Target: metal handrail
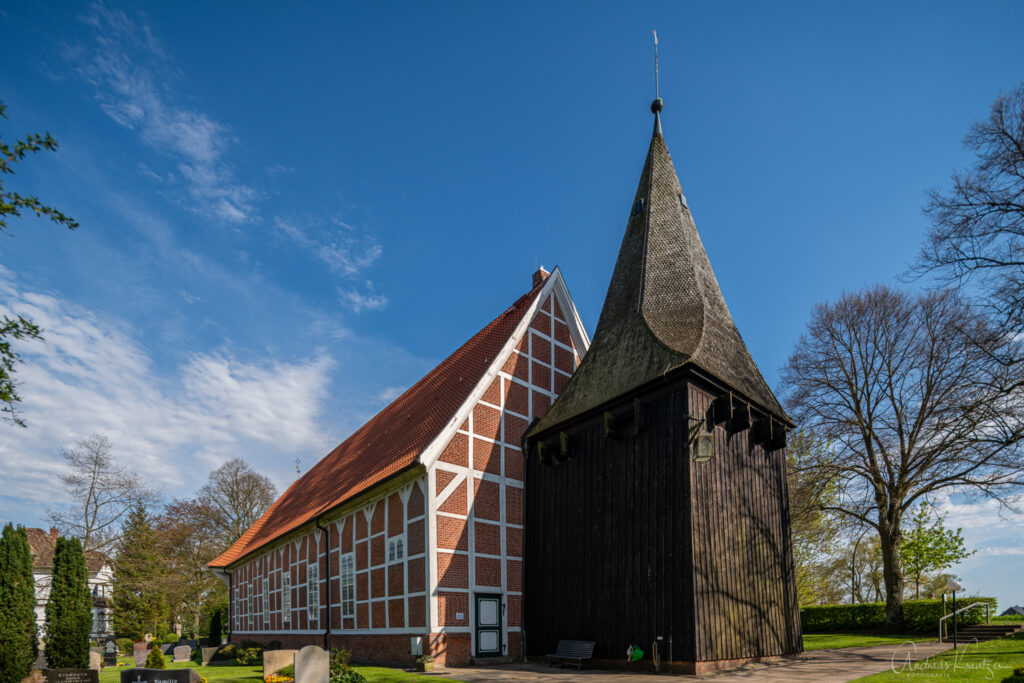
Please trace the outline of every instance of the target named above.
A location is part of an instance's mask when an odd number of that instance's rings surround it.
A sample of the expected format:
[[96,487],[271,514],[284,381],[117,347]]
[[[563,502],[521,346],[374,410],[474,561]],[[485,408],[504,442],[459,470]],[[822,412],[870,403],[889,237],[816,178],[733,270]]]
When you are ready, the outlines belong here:
[[990,616],[991,603],[978,601],[958,609],[951,613],[940,618],[938,623],[939,635],[939,643],[943,642],[943,622],[954,615],[977,606],[984,606],[986,613],[986,623],[991,625]]

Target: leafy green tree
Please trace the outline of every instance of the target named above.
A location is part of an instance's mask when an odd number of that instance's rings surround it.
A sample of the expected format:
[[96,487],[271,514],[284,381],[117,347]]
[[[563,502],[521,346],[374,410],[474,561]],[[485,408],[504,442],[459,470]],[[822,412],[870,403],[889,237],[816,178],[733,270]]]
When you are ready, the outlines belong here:
[[88,576],[85,557],[79,539],[59,537],[56,541],[49,599],[46,606],[45,637],[45,652],[50,668],[84,668],[88,666],[89,639],[92,622],[92,597],[88,587]]
[[35,603],[32,556],[24,528],[20,526],[16,528],[9,523],[4,527],[0,543],[0,680],[18,681],[27,676],[37,653]]
[[[78,223],[58,210],[44,204],[34,196],[21,194],[5,188],[5,176],[15,174],[14,164],[23,160],[26,155],[44,150],[53,151],[57,150],[57,143],[49,133],[42,134],[32,133],[22,139],[16,139],[13,145],[6,143],[0,135],[0,233],[7,231],[7,220],[9,216],[20,217],[22,209],[32,211],[38,216],[43,216],[70,229],[78,228]],[[16,406],[21,400],[14,380],[15,366],[20,361],[20,357],[11,346],[11,340],[42,340],[40,329],[31,320],[18,316],[17,320],[4,316],[0,322],[0,409],[0,415],[17,426],[25,426],[23,420],[17,416]],[[0,101],[0,118],[7,119],[5,105]]]
[[163,584],[165,575],[164,562],[157,535],[144,508],[136,506],[129,515],[122,530],[121,549],[115,561],[112,592],[114,629],[118,635],[140,640],[146,632],[158,633],[168,616],[165,588]]
[[937,514],[932,505],[927,502],[922,502],[910,521],[909,529],[903,533],[903,542],[900,547],[900,557],[905,574],[913,580],[915,588],[915,599],[920,599],[920,588],[928,572],[945,570],[976,552],[966,550],[962,536],[962,527],[954,531],[946,528],[943,523],[945,518]]

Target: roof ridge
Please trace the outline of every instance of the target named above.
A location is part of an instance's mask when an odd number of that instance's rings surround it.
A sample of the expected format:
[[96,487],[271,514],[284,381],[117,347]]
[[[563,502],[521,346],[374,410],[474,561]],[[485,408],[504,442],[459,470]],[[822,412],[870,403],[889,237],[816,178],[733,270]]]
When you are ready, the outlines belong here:
[[[437,365],[324,456],[308,471],[291,485],[257,521],[232,546],[210,563],[210,567],[226,567],[283,535],[298,528],[384,480],[413,465],[419,456],[441,432],[471,394],[477,382],[464,381],[485,374],[494,358],[493,348],[502,349],[505,340],[529,308],[521,304],[538,296],[546,284],[542,282],[520,297]],[[293,492],[305,482],[301,498]],[[414,413],[418,419],[412,426],[406,423]],[[400,420],[402,429],[397,429],[395,423]]]

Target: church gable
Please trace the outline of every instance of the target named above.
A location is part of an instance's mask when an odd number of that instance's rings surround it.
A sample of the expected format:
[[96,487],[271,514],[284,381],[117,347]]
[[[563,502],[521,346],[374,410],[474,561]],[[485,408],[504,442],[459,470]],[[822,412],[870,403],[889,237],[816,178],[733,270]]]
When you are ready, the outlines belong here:
[[545,414],[576,369],[589,342],[557,270],[551,276],[532,312],[509,341],[508,351],[500,355],[453,423],[459,426],[432,459],[428,460],[429,499],[433,498],[431,530],[433,593],[431,601],[431,623],[434,630],[444,630],[448,649],[477,651],[474,595],[486,593],[502,594],[506,608],[501,620],[502,653],[521,653],[525,457],[522,446],[523,435],[531,422]]

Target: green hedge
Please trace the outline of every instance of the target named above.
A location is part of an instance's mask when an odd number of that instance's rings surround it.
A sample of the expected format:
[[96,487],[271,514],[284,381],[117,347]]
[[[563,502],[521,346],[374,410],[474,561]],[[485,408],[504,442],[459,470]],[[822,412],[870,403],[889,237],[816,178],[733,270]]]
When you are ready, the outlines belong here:
[[[885,626],[885,603],[862,603],[851,605],[830,605],[801,607],[800,612],[803,633],[821,633],[857,630],[879,629]],[[939,618],[943,615],[942,600],[911,600],[903,603],[905,629],[911,632],[933,632],[937,630]],[[965,626],[984,622],[985,612],[983,607],[979,606],[959,614],[958,623]],[[996,602],[995,598],[985,597],[968,597],[957,601],[959,606],[977,602],[988,602],[991,606],[991,614],[995,614]],[[947,599],[947,613],[952,610],[952,603]]]

